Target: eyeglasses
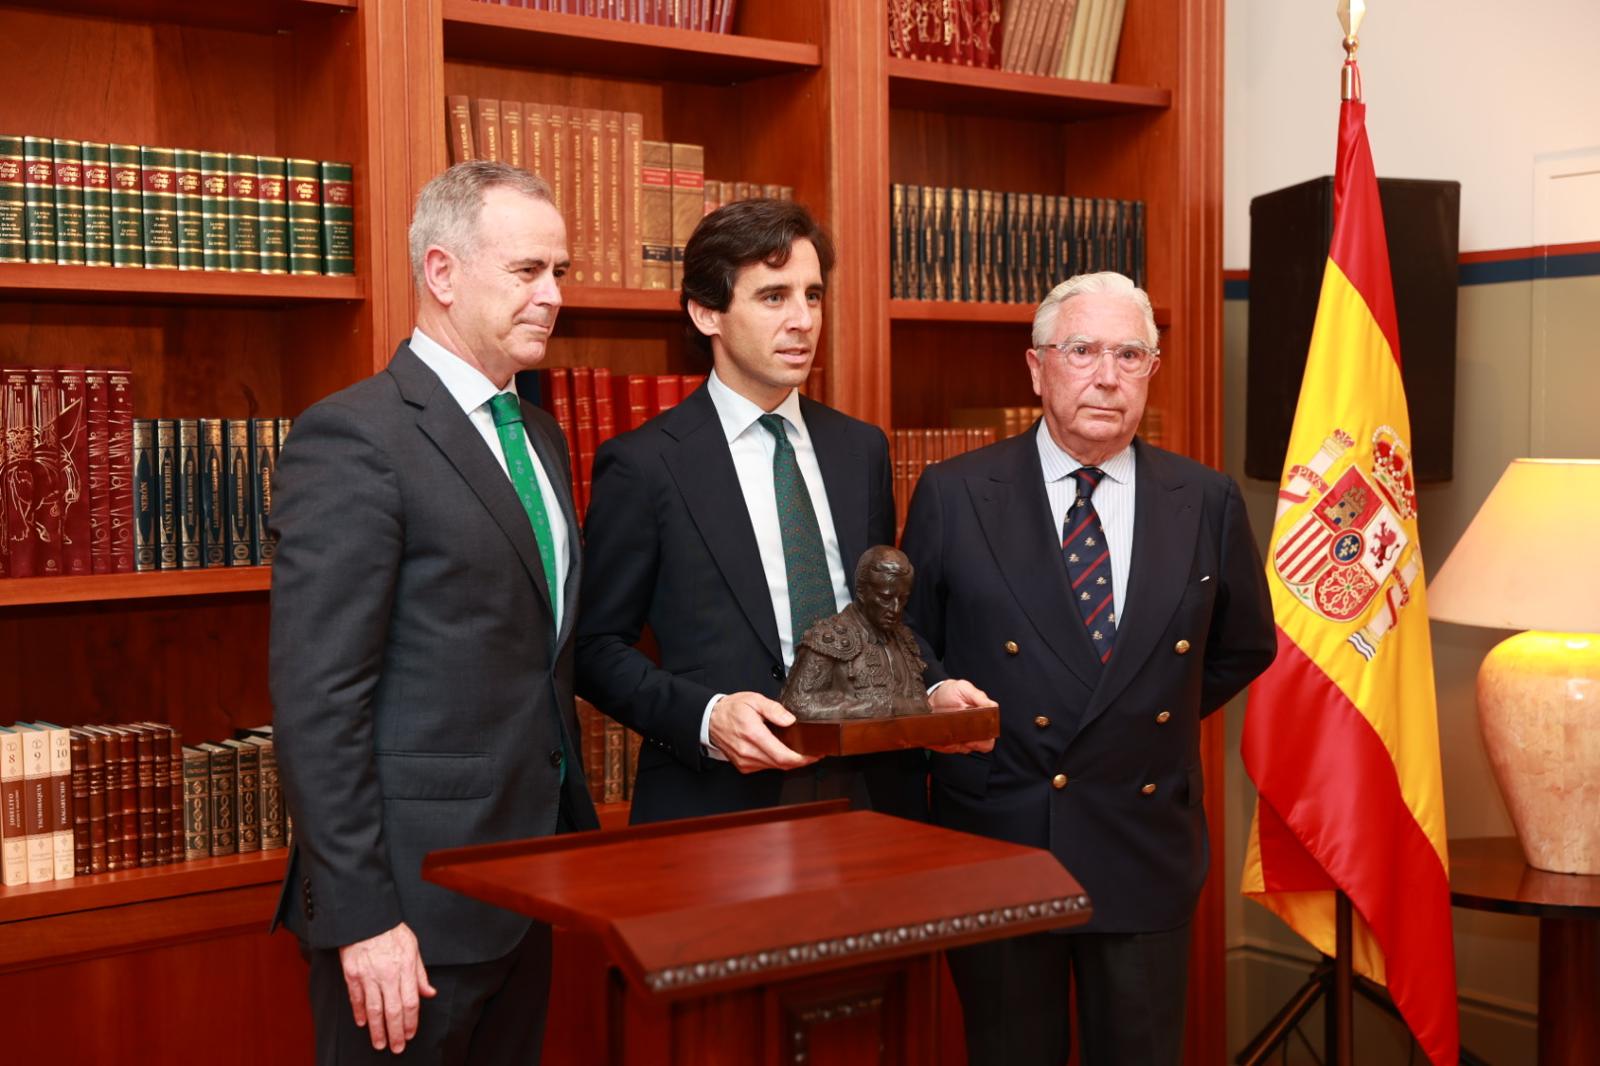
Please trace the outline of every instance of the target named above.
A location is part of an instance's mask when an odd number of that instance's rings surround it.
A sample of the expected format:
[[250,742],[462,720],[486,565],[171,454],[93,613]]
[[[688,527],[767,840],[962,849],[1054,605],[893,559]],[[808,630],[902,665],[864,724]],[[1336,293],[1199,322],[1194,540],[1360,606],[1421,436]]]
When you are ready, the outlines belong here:
[[1048,351],[1060,352],[1071,369],[1085,370],[1099,366],[1104,356],[1111,356],[1113,365],[1121,376],[1131,378],[1145,377],[1153,373],[1159,361],[1160,349],[1137,343],[1129,343],[1118,345],[1099,345],[1079,340],[1069,340],[1064,342],[1038,345],[1035,350],[1042,356]]

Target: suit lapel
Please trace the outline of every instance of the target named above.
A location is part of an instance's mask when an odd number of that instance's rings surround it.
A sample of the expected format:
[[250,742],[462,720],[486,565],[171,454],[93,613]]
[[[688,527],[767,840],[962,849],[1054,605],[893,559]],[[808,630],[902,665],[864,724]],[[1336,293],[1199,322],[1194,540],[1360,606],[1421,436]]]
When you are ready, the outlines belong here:
[[[418,427],[427,435],[476,496],[516,550],[547,611],[551,610],[550,593],[530,523],[514,487],[468,418],[439,379],[406,345],[401,345],[388,370],[399,385],[406,401],[420,408],[417,417]],[[541,461],[547,462],[547,471],[553,468],[541,453]]]
[[1048,531],[1053,527],[1033,430],[1011,439],[988,478],[968,477],[967,488],[992,555],[1014,597],[1054,654],[1088,687],[1093,688],[1102,671],[1088,635],[1074,611],[1068,577],[1058,541]]
[[856,563],[870,545],[868,541],[868,491],[866,457],[854,445],[846,434],[837,430],[834,423],[836,412],[802,397],[801,404],[808,434],[820,468],[847,584],[851,582]]
[[722,426],[705,386],[701,386],[663,419],[662,430],[677,441],[677,446],[664,450],[664,459],[686,508],[715,563],[753,629],[776,661],[782,662],[777,626],[755,535]]
[[1126,605],[1118,609],[1119,623],[1116,648],[1079,725],[1080,730],[1105,710],[1144,667],[1185,590],[1193,563],[1195,540],[1200,517],[1199,487],[1188,483],[1159,455],[1137,440],[1136,447],[1135,523]]

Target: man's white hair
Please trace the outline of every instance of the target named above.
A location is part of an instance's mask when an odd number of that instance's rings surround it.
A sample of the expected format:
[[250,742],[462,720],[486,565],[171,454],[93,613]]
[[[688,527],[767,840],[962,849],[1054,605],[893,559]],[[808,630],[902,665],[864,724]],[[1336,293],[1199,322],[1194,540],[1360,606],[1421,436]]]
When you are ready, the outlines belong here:
[[1126,276],[1116,272],[1107,271],[1076,275],[1056,286],[1038,306],[1033,320],[1032,341],[1034,347],[1050,342],[1063,304],[1071,298],[1086,294],[1104,294],[1122,296],[1132,301],[1141,313],[1145,323],[1146,341],[1152,348],[1158,346],[1159,336],[1149,296]]

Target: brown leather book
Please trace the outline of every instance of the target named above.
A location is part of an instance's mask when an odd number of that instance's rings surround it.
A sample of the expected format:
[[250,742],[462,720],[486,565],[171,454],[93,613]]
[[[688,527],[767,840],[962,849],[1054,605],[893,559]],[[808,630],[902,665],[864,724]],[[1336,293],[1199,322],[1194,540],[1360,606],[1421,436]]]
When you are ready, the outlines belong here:
[[449,135],[450,162],[453,164],[475,160],[473,137],[473,118],[470,98],[464,95],[449,95],[446,100],[447,110],[447,127]]
[[59,389],[57,403],[56,434],[59,451],[59,471],[62,482],[60,502],[64,512],[60,522],[62,573],[67,576],[81,576],[93,573],[90,493],[86,490],[89,485],[88,405],[86,372],[83,366],[65,366],[58,370]]
[[70,730],[70,772],[72,816],[71,820],[75,874],[86,875],[92,873],[91,852],[89,772],[89,734],[75,728]]
[[680,283],[684,251],[688,240],[703,215],[704,199],[704,146],[695,144],[673,143],[671,147],[672,173],[672,287],[676,288]]
[[556,367],[549,370],[547,379],[550,410],[566,438],[569,461],[569,473],[575,496],[579,482],[578,455],[578,444],[574,411],[572,374],[569,368]]
[[603,110],[595,108],[582,108],[582,141],[579,168],[583,225],[582,232],[586,240],[584,262],[586,272],[580,280],[592,285],[607,285],[607,220],[606,216],[607,172],[605,121]]
[[135,735],[135,763],[137,810],[137,865],[142,868],[158,865],[160,861],[160,840],[157,823],[157,732],[144,725],[130,725],[125,727]]
[[624,283],[623,252],[626,199],[623,123],[622,112],[604,109],[601,113],[602,129],[601,172],[603,184],[602,195],[601,250],[603,258],[602,284],[612,287],[622,287]]
[[168,864],[183,860],[181,817],[175,823],[174,808],[181,810],[181,798],[174,799],[174,773],[181,781],[181,766],[174,766],[174,751],[181,748],[175,727],[163,722],[142,722],[137,725],[151,737],[152,764],[152,806],[154,821],[154,857],[157,865]]
[[643,288],[651,289],[669,289],[674,287],[672,268],[672,146],[665,142],[645,140],[641,142],[640,196],[641,204],[640,235]]
[[110,413],[109,375],[103,368],[89,368],[85,375],[85,398],[87,467],[85,487],[90,521],[90,544],[91,572],[97,574],[113,572],[111,525]]
[[[549,156],[547,112],[544,104],[530,101],[523,104],[524,128],[523,149],[526,156],[526,169],[552,183]],[[556,198],[552,184],[552,199]]]
[[571,109],[565,106],[551,104],[546,107],[547,154],[549,161],[549,173],[544,175],[551,184],[557,207],[567,224],[569,255],[574,249],[573,221],[575,198],[572,189],[572,166],[569,161],[571,155],[572,143],[569,128]]
[[[11,367],[0,370],[0,425],[6,430],[0,443],[4,450],[0,463],[8,470],[31,469],[33,464],[33,408],[29,368]],[[8,490],[0,494],[0,507],[6,508],[4,527],[8,532],[7,552],[0,559],[5,567],[5,576],[16,578],[32,577],[36,573],[34,539],[19,532],[28,528],[28,517],[34,504],[34,487],[31,478],[8,479]]]
[[622,116],[622,161],[621,178],[623,193],[623,203],[621,249],[623,285],[628,288],[644,288],[642,244],[642,169],[643,115],[636,112],[625,112]]
[[524,123],[522,102],[514,100],[503,100],[500,104],[500,118],[501,124],[500,143],[502,151],[502,159],[512,166],[521,168],[525,166]]
[[34,463],[32,521],[25,524],[30,531],[33,544],[35,573],[39,576],[60,576],[64,573],[62,543],[64,532],[62,513],[69,484],[63,462],[60,413],[60,381],[55,368],[42,367],[29,370],[29,381]]
[[471,101],[474,123],[474,150],[476,158],[492,161],[500,161],[502,157],[502,148],[500,140],[500,101],[492,98],[475,98]]
[[595,803],[604,802],[604,735],[606,718],[587,700],[575,698],[579,732],[579,755],[591,799]]

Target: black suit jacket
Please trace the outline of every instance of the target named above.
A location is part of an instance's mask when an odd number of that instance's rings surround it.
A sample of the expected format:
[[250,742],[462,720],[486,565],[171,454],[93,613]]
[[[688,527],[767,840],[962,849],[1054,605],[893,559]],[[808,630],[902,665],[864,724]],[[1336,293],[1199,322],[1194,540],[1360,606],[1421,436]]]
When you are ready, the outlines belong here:
[[1119,604],[1116,649],[1102,671],[1074,602],[1049,507],[1033,431],[929,468],[915,492],[903,541],[917,574],[907,621],[929,645],[931,676],[967,677],[1001,705],[1001,733],[992,755],[932,756],[934,818],[950,827],[1050,850],[1085,887],[1095,906],[1088,932],[1150,932],[1174,928],[1189,919],[1209,863],[1199,739],[1200,719],[1230,699],[1270,663],[1275,653],[1275,630],[1267,586],[1238,487],[1230,478],[1178,455],[1136,441],[1135,525],[1126,605]]
[[554,632],[551,598],[528,518],[507,475],[439,378],[403,344],[387,370],[316,403],[297,420],[277,465],[271,526],[280,539],[273,568],[270,668],[278,759],[296,838],[277,916],[314,948],[342,946],[408,922],[429,965],[486,961],[510,951],[527,929],[529,919],[421,881],[422,856],[436,849],[554,833],[560,807],[576,828],[597,826],[580,765],[572,761],[562,787],[557,753],[576,752],[572,636],[580,570],[564,440],[550,416],[524,402],[525,424],[574,536],[561,633]]
[[[704,384],[677,406],[599,448],[596,458],[586,528],[584,583],[578,629],[578,693],[644,737],[632,803],[632,820],[644,822],[749,809],[777,804],[784,776],[775,770],[743,775],[726,762],[702,757],[698,735],[705,707],[714,694],[753,690],[776,699],[785,676],[777,627],[755,537],[723,428]],[[803,397],[800,406],[816,453],[847,575],[868,546],[893,543],[895,516],[887,441],[882,431]],[[911,818],[925,815],[925,759],[920,751],[860,759],[875,809]],[[634,646],[648,623],[659,650],[659,665]]]

